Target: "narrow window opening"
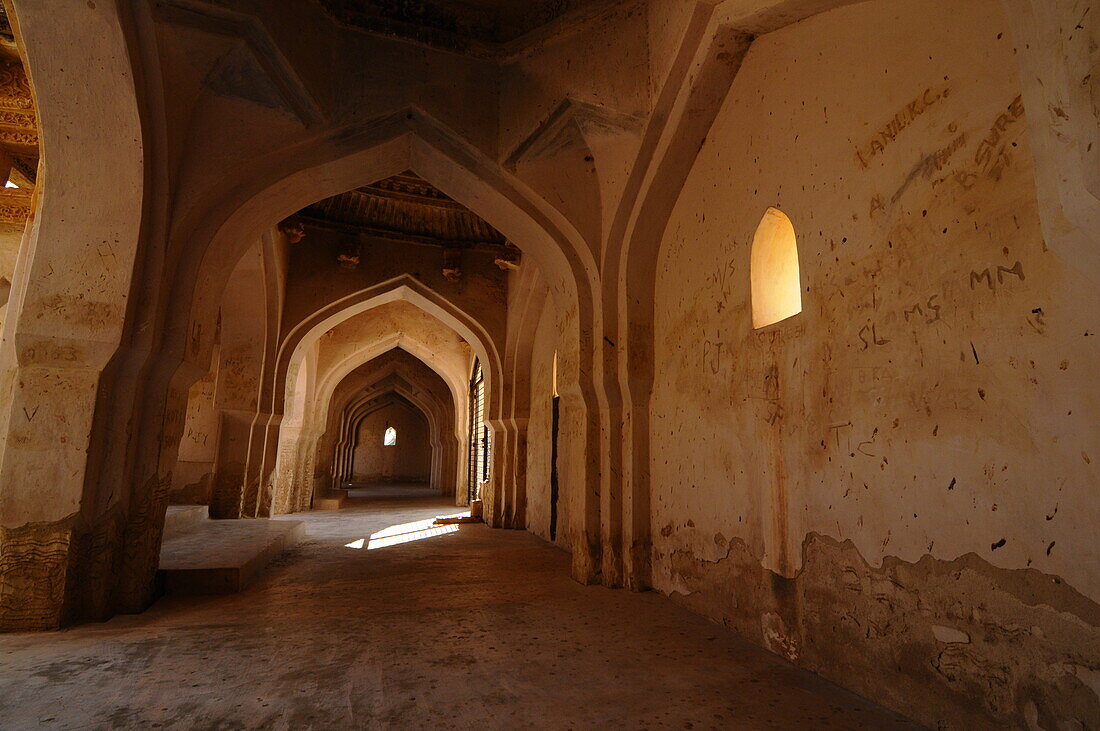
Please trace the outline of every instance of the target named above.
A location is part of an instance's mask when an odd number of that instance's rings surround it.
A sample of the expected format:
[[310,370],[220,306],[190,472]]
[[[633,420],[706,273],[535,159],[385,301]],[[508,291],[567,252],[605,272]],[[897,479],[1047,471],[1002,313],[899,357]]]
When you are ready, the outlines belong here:
[[470,447],[468,481],[468,493],[470,503],[479,500],[481,487],[490,478],[491,464],[491,436],[489,427],[485,422],[485,383],[483,370],[479,361],[475,360],[470,386]]
[[754,235],[751,251],[750,274],[753,328],[761,328],[788,318],[802,311],[801,289],[796,235],[790,219],[777,208],[769,207]]
[[558,384],[558,355],[556,350],[553,355],[552,370],[552,393],[553,397],[559,397]]
[[397,442],[397,433],[395,428],[391,426],[386,429],[384,434],[383,445],[386,446],[396,446]]
[[558,463],[559,447],[560,404],[560,398],[558,390],[558,353],[554,351],[552,366],[551,455],[550,493],[550,512],[549,533],[551,541],[556,540],[557,534],[559,490]]
[[557,539],[558,512],[559,492],[560,494],[558,465],[559,457],[560,402],[560,397],[555,394],[552,400],[551,431],[551,463],[550,486],[550,513],[549,534],[552,541]]

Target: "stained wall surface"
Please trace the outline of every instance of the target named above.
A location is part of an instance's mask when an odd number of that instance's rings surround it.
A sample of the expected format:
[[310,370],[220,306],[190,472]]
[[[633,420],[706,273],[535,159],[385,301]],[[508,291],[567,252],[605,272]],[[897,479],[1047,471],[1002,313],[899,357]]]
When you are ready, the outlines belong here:
[[[1096,712],[1089,658],[1097,647],[1095,600],[1100,597],[1095,460],[1100,405],[1081,373],[1096,366],[1095,317],[1100,301],[1073,265],[1048,249],[1040,227],[1027,127],[1034,111],[1025,108],[999,4],[900,1],[839,8],[755,41],[679,196],[661,252],[655,346],[658,360],[652,419],[654,585],[788,657],[921,718],[1023,711],[1047,719]],[[789,215],[797,233],[804,311],[775,325],[752,329],[748,271],[753,233],[769,205]]]

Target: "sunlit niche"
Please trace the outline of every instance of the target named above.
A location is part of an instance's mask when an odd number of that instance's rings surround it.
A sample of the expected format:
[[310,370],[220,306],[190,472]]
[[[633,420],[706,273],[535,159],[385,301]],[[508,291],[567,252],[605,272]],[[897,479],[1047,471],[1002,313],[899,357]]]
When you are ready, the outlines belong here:
[[389,427],[385,430],[383,444],[385,446],[396,446],[397,438],[397,433],[395,427]]
[[769,207],[755,233],[752,243],[750,265],[752,316],[753,328],[760,328],[783,320],[801,312],[802,308],[800,277],[796,237],[794,229],[788,217],[777,208]]

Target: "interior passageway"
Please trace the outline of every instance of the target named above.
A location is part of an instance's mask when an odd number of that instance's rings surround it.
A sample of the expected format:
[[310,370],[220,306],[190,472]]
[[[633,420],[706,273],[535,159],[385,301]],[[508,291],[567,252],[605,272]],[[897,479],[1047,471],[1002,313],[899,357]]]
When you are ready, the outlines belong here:
[[[424,487],[381,486],[358,490],[345,510],[291,516],[306,521],[307,538],[245,593],[218,598],[166,597],[145,613],[56,633],[0,636],[0,716],[9,728],[54,727],[324,728],[613,727],[751,727],[880,728],[905,727],[897,718],[862,699],[749,644],[653,593],[636,594],[577,584],[568,578],[568,555],[525,532],[494,531],[481,524],[450,526],[451,532],[422,530],[420,522],[457,511],[453,503]],[[389,542],[369,551],[362,540],[409,523],[417,530],[396,533],[424,539]]]
[[2,0],[0,21],[0,731],[10,728],[859,727],[899,723],[879,707],[934,729],[1100,729],[1100,320],[1100,0]]

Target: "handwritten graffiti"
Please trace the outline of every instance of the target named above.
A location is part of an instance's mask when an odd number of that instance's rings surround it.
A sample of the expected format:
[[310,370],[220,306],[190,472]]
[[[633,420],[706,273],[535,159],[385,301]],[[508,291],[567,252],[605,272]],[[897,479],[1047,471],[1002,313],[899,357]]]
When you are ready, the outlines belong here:
[[732,293],[733,286],[735,279],[735,265],[732,259],[719,266],[707,277],[707,281],[717,286],[719,290],[720,295],[717,301],[717,308],[718,312],[722,311]]
[[1026,318],[1026,322],[1039,334],[1044,334],[1047,326],[1045,319],[1045,315],[1041,307],[1039,307],[1032,310],[1031,314]]
[[768,366],[763,375],[762,384],[766,405],[765,422],[773,427],[783,418],[785,412],[780,400],[780,393],[779,370],[777,365],[773,363]]
[[709,373],[716,375],[721,371],[722,365],[722,352],[724,344],[722,341],[714,341],[704,337],[702,345],[702,355],[701,366],[704,373]]
[[[1015,276],[1021,281],[1026,279],[1021,262],[1017,260],[1011,268],[998,265],[994,267],[988,267],[980,271],[971,270],[968,276],[970,290],[980,289],[982,282],[986,285],[989,291],[995,291],[1005,283],[1005,275],[1010,274]],[[996,284],[993,282],[995,274]]]
[[[926,180],[932,180],[934,176],[942,171],[949,163],[952,157],[966,142],[967,136],[963,133],[954,138],[948,145],[928,155],[923,156],[911,169],[902,183],[891,197],[890,202],[895,204],[915,180],[919,178]],[[942,180],[934,179],[933,186]]]
[[993,122],[986,135],[980,142],[975,151],[974,162],[982,173],[994,180],[1000,180],[1004,170],[1011,162],[1010,147],[1006,143],[1006,132],[1012,126],[1024,115],[1024,108],[1022,104],[1022,96],[1017,95],[1008,106],[1006,111],[1000,114]]
[[941,100],[947,98],[949,94],[949,88],[945,87],[938,90],[926,89],[896,112],[862,148],[856,147],[856,157],[862,169],[868,168],[870,160],[884,152],[886,148],[896,140],[902,131],[911,125],[931,107]]
[[932,294],[923,304],[920,302],[915,303],[911,308],[903,308],[903,316],[905,321],[908,322],[912,319],[915,321],[923,320],[924,324],[931,324],[939,320],[941,315],[942,306],[936,303],[940,294]]
[[861,350],[868,350],[872,345],[877,346],[884,346],[892,341],[886,338],[880,338],[877,334],[876,323],[870,323],[865,325],[858,331],[857,336],[862,344]]
[[850,431],[853,425],[851,421],[848,421],[829,425],[828,428],[832,433],[836,448],[840,450],[841,442],[841,434],[845,432],[845,442],[846,446],[845,451],[851,453]]

